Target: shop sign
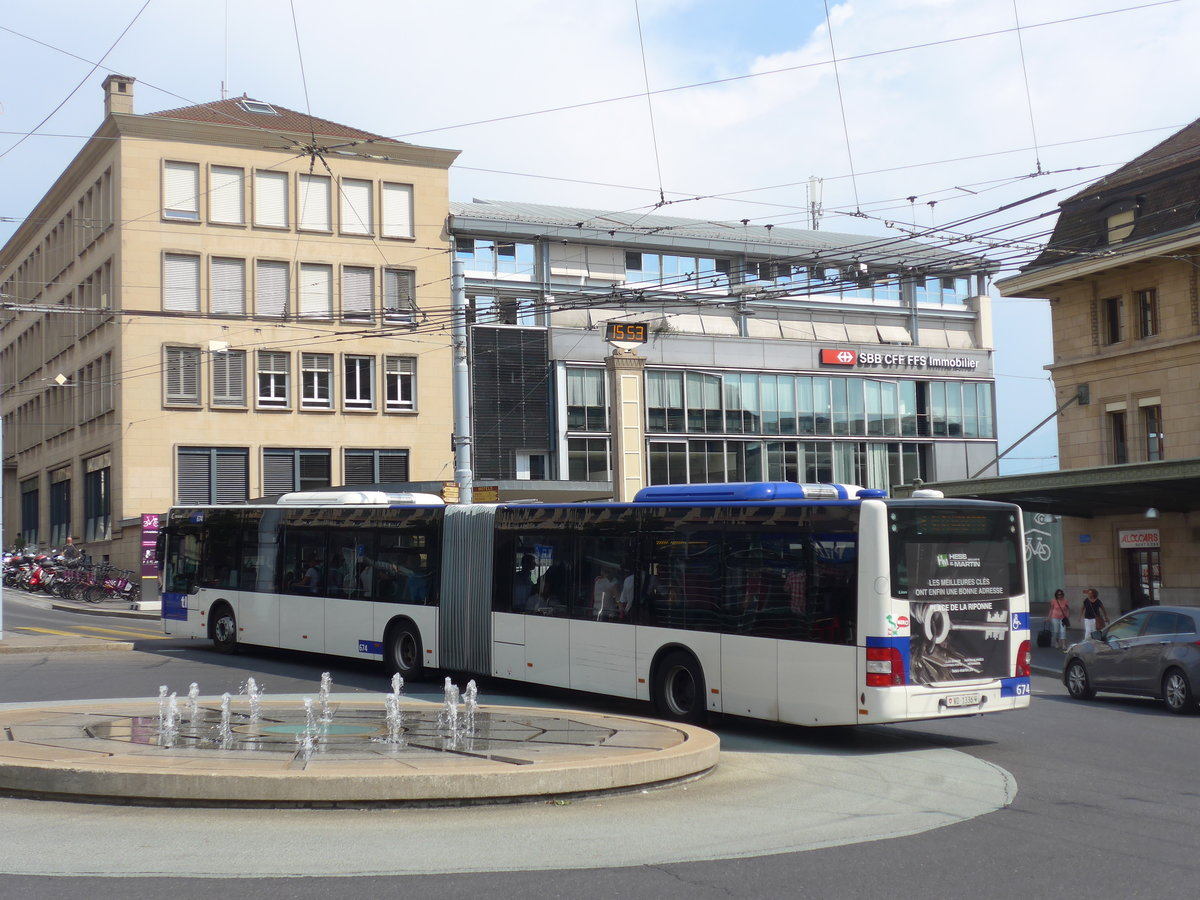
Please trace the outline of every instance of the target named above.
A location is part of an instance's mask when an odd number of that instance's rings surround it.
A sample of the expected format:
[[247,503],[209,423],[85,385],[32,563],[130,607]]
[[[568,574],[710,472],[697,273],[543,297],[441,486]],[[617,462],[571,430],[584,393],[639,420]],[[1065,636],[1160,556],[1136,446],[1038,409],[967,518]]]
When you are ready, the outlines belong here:
[[1118,531],[1119,547],[1123,549],[1154,549],[1160,547],[1160,534],[1157,528]]
[[890,368],[926,370],[936,369],[973,371],[978,368],[978,360],[960,356],[939,356],[926,353],[882,352],[870,352],[847,349],[821,348],[819,358],[821,365],[853,367]]

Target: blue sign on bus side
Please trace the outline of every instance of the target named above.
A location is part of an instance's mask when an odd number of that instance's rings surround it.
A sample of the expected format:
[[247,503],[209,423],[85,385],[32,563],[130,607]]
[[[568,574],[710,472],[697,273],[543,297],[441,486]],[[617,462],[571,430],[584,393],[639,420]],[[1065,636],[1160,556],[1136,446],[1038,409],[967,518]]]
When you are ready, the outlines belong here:
[[1010,678],[1002,679],[1001,684],[1001,698],[1010,697],[1031,696],[1031,682],[1029,677],[1022,677],[1020,678]]
[[1029,630],[1029,612],[1016,612],[1011,614],[1010,619],[1011,631],[1025,631]]
[[187,593],[172,593],[161,594],[161,618],[182,621],[188,621]]
[[381,641],[363,640],[358,640],[358,652],[364,654],[383,655],[383,645]]

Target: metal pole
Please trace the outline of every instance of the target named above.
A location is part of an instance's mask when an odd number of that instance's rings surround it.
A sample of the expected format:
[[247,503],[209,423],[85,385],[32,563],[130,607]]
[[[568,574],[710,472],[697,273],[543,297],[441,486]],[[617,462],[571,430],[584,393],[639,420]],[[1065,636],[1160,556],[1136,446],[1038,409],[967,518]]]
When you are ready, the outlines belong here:
[[473,483],[472,470],[470,388],[467,346],[467,307],[463,261],[456,259],[452,262],[452,322],[454,425],[455,478],[459,489],[459,503],[471,504]]
[[[4,535],[3,502],[3,472],[0,468],[0,551],[3,550]],[[4,600],[3,591],[4,591],[2,578],[0,580],[0,640],[3,640],[3,614]],[[0,461],[3,457],[3,419],[0,415]]]

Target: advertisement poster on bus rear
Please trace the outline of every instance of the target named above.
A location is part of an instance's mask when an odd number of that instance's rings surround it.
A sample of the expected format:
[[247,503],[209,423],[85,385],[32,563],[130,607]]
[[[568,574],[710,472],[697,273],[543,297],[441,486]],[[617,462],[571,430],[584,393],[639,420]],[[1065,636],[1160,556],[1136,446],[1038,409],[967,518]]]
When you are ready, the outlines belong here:
[[912,630],[910,647],[912,679],[920,683],[987,678],[1006,677],[1010,674],[1009,651],[1010,624],[1008,599],[1014,587],[1008,583],[1012,569],[1005,543],[977,543],[957,544],[911,544],[907,549]]

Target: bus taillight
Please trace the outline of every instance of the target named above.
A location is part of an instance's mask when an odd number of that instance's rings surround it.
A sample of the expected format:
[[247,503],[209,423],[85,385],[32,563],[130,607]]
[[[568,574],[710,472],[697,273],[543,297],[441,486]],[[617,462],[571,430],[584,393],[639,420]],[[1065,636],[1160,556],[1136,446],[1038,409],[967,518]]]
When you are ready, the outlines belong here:
[[1031,677],[1031,646],[1029,640],[1024,640],[1019,646],[1015,669],[1015,677]]
[[905,685],[904,663],[899,650],[893,647],[867,647],[866,652],[866,686],[883,687]]

